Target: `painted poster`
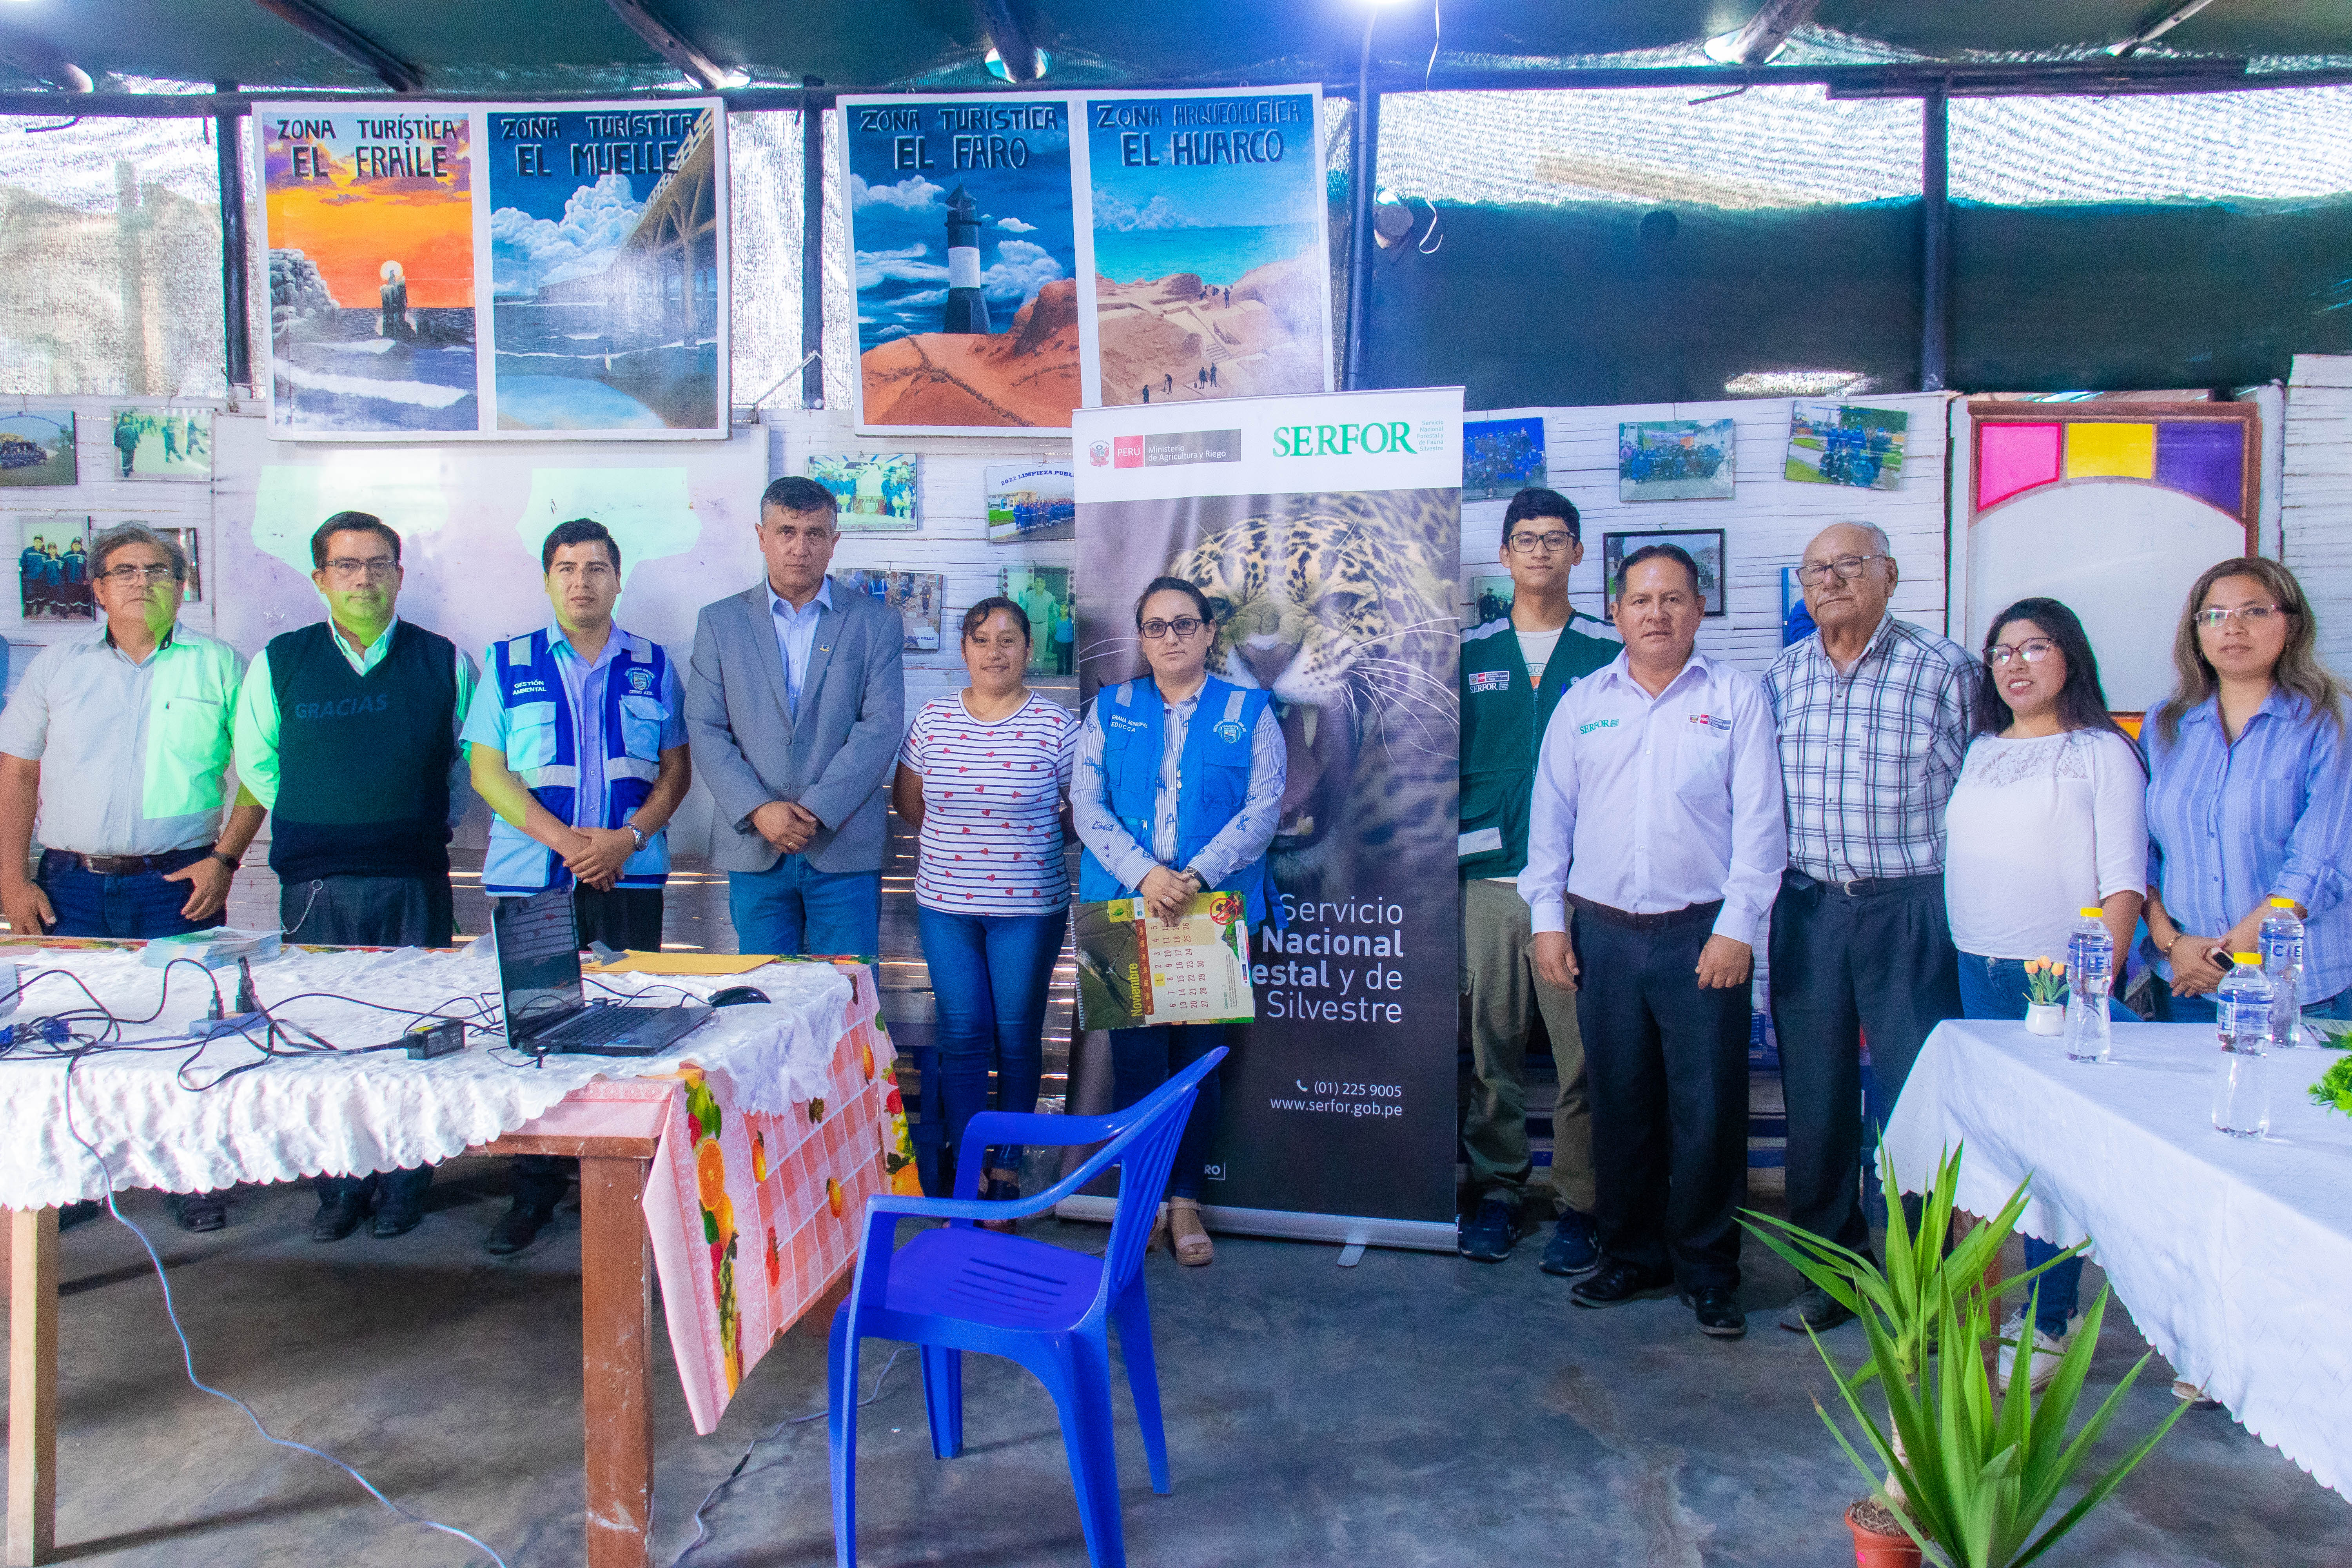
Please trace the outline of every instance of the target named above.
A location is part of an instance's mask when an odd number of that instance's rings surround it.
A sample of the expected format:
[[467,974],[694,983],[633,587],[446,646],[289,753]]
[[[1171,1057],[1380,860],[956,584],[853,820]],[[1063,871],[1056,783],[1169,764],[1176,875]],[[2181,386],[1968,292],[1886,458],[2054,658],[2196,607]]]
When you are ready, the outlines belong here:
[[[1177,406],[1083,409],[1076,414],[1080,694],[1087,700],[1144,672],[1130,610],[1142,585],[1163,573],[1191,578],[1219,610],[1209,668],[1231,685],[1268,689],[1286,741],[1287,775],[1268,859],[1280,914],[1249,931],[1255,1022],[1235,1026],[1205,1199],[1221,1228],[1454,1249],[1457,967],[1456,787],[1461,393],[1425,389],[1238,401],[1207,416],[1231,428],[1202,431],[1203,412]],[[1075,1049],[1071,1107],[1107,1106],[1107,1053]]]
[[916,457],[910,454],[810,455],[806,460],[806,475],[833,494],[839,508],[838,525],[842,531],[911,531],[919,527],[916,485]]
[[1073,539],[1076,534],[1076,510],[1072,472],[1067,467],[1017,464],[991,465],[983,468],[988,540],[992,544]]
[[1000,571],[998,593],[1020,605],[1029,622],[1032,641],[1028,673],[1070,675],[1075,671],[1076,637],[1069,568],[1022,564],[1006,566]]
[[840,100],[844,172],[859,332],[858,427],[865,430],[948,432],[1065,427],[1082,397],[1070,100],[1060,97],[1024,100],[989,95],[940,100],[845,98]]
[[494,406],[499,431],[550,433],[592,431],[724,436],[727,425],[728,243],[721,111],[715,104],[548,105],[486,110]]
[[845,569],[832,574],[852,589],[868,594],[903,619],[903,651],[937,651],[940,646],[941,608],[945,592],[944,575],[881,570]]
[[280,438],[359,438],[472,433],[481,426],[477,371],[473,113],[467,108],[279,104],[254,116],[261,151],[270,330],[270,426]]
[[724,113],[716,99],[659,103],[378,105],[320,102],[277,105],[257,119],[269,276],[271,434],[284,440],[724,438],[728,433],[728,240]]
[[1909,415],[1901,411],[1799,400],[1792,403],[1790,437],[1783,472],[1788,480],[1891,489],[1900,488]]
[[1464,502],[1508,499],[1523,489],[1549,484],[1545,432],[1542,418],[1532,416],[1524,418],[1471,422],[1465,425],[1464,448],[1465,452]]
[[1691,421],[1624,422],[1619,425],[1620,500],[1628,502],[1697,499],[1729,499],[1735,494],[1735,424],[1727,419],[1703,424]]
[[1092,264],[1092,323],[1102,405],[1321,392],[1332,387],[1327,195],[1319,132],[1318,88],[1085,97]]
[[16,513],[21,620],[27,625],[42,621],[90,621],[96,617],[86,558],[90,520],[85,513]]
[[78,482],[75,412],[67,407],[26,407],[16,413],[0,415],[0,488],[69,486]]
[[111,410],[111,436],[121,479],[206,482],[212,478],[210,410],[124,407]]

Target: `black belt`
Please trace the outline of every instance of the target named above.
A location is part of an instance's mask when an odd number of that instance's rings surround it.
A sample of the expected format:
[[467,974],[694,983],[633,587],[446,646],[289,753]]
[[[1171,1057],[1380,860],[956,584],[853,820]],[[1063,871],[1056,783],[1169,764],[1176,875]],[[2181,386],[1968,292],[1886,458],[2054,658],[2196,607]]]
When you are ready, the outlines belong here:
[[1941,872],[1904,877],[1832,880],[1818,879],[1793,869],[1784,871],[1784,883],[1799,890],[1822,889],[1836,892],[1852,899],[1903,892],[1940,889],[1944,878]]
[[1712,924],[1723,907],[1723,900],[1690,905],[1674,910],[1651,914],[1634,913],[1596,902],[1570,893],[1566,900],[1575,908],[1604,922],[1636,931],[1654,931],[1698,923]]
[[72,851],[44,849],[44,855],[93,874],[107,876],[121,876],[176,870],[205,858],[210,852],[208,847],[195,847],[160,855],[136,856],[87,855]]

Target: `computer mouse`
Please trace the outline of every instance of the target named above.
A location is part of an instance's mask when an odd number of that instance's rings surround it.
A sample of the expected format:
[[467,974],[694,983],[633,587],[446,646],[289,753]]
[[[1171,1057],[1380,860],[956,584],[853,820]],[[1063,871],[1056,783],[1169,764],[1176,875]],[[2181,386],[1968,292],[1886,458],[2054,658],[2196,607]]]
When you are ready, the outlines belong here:
[[744,1005],[767,1004],[771,999],[756,986],[738,985],[724,988],[713,994],[709,1000],[709,1005],[715,1008]]

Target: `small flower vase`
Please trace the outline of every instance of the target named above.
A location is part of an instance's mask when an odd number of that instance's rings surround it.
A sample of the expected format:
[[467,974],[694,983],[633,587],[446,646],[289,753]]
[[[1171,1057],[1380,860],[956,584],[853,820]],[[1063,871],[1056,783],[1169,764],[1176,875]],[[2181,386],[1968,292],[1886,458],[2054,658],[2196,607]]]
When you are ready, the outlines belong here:
[[2029,1004],[2025,1023],[2030,1033],[2040,1036],[2055,1037],[2063,1035],[2065,1027],[2065,1010],[2063,1003]]

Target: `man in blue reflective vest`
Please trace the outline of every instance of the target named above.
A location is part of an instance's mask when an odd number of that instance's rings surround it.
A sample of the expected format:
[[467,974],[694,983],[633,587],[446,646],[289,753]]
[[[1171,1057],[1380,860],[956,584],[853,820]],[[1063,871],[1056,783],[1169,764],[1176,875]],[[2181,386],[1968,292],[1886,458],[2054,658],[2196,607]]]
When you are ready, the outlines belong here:
[[[601,941],[614,948],[658,951],[662,944],[662,889],[668,870],[667,825],[688,791],[690,771],[678,674],[660,645],[614,626],[613,616],[621,585],[620,547],[602,523],[577,518],[556,526],[542,545],[542,566],[554,624],[489,646],[464,730],[474,785],[494,812],[483,871],[484,891],[497,899],[570,888],[583,944]],[[518,1158],[512,1208],[491,1231],[487,1250],[502,1256],[520,1249],[548,1223],[565,1189],[571,1163],[549,1155]]]

